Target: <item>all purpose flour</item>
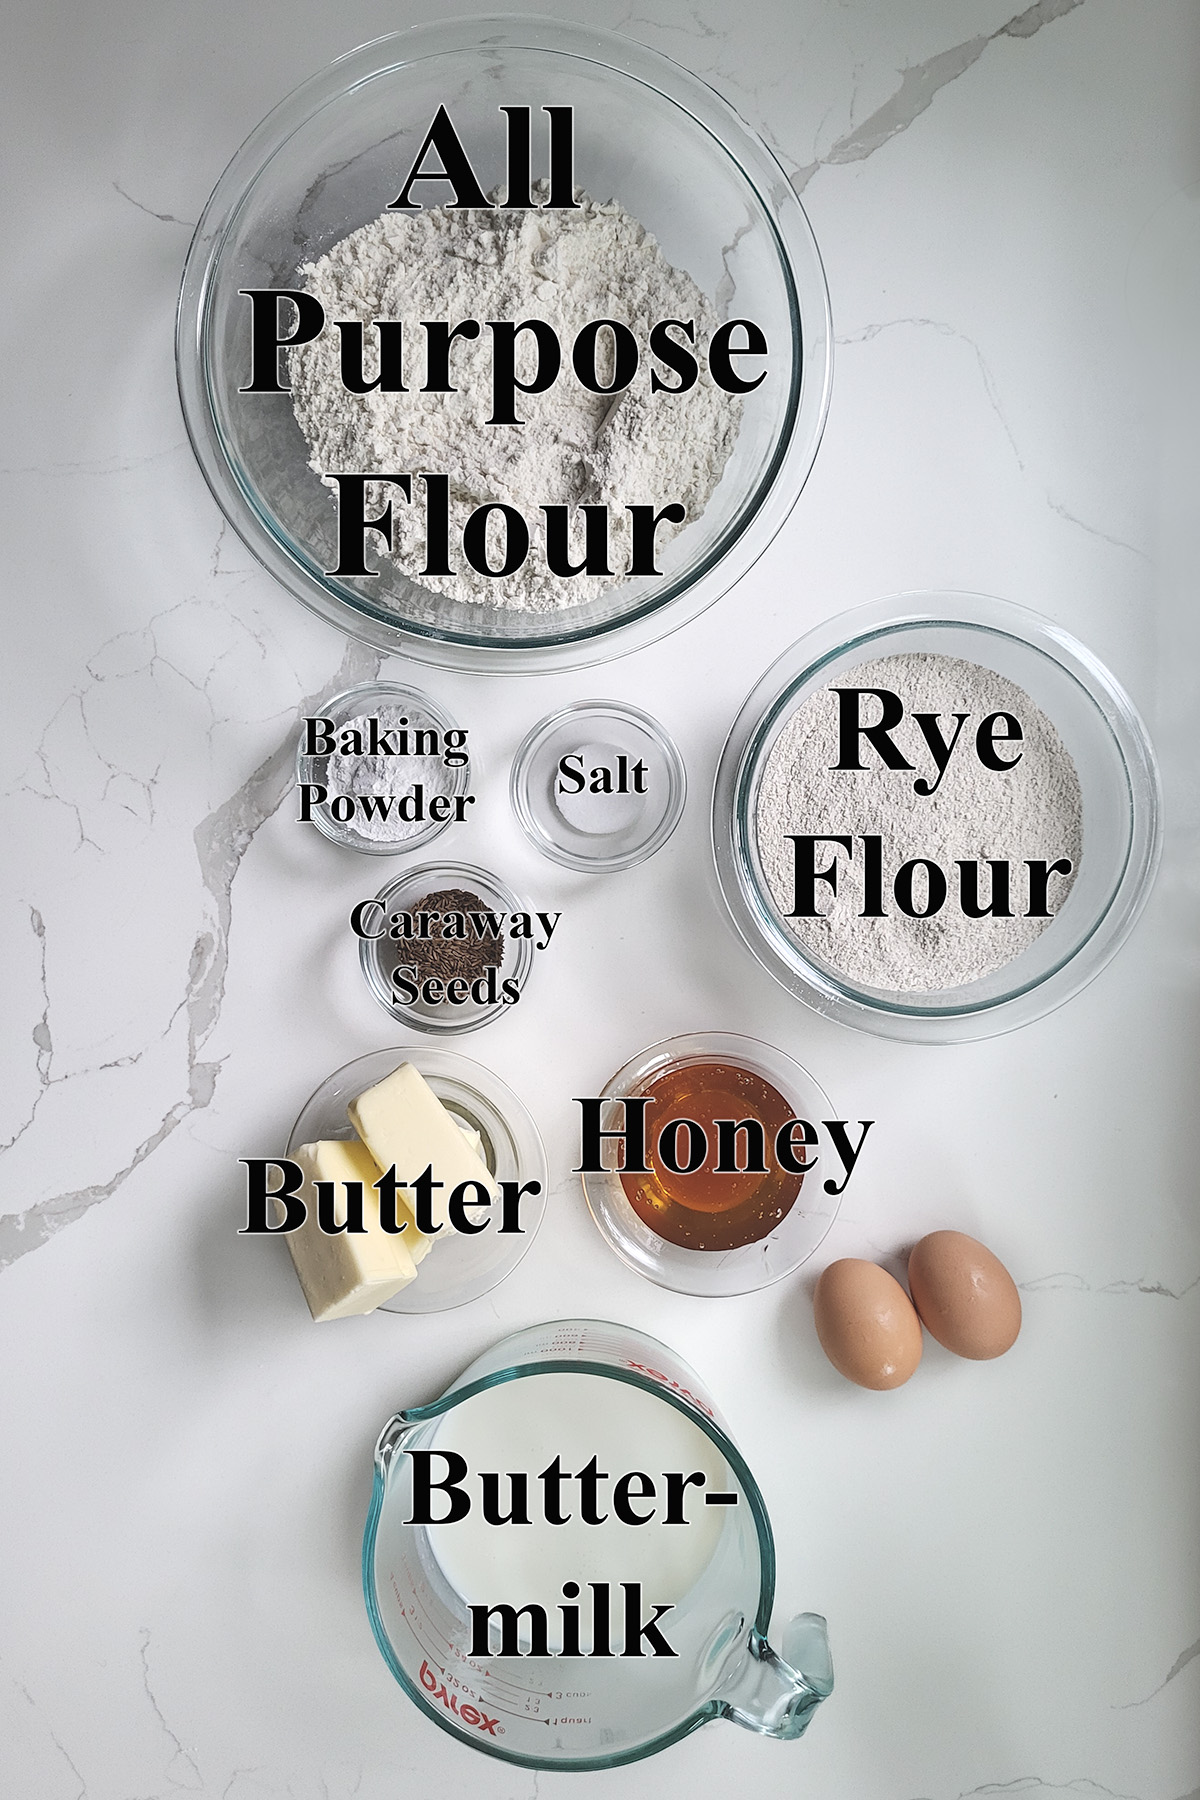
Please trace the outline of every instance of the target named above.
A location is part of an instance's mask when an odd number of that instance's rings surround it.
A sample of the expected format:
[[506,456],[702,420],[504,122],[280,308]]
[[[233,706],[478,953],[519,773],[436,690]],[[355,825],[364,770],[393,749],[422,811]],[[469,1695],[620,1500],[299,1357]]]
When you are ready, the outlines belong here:
[[[606,504],[610,510],[610,568],[619,573],[629,564],[629,505],[683,501],[689,522],[704,512],[738,434],[741,399],[716,387],[701,356],[699,380],[687,393],[653,392],[646,346],[652,326],[665,319],[693,321],[699,351],[720,320],[692,278],[667,262],[654,239],[621,205],[578,195],[579,210],[491,211],[427,208],[412,214],[393,211],[352,233],[300,273],[330,320],[399,320],[405,324],[406,393],[349,393],[340,378],[340,335],[334,330],[289,352],[294,411],[311,449],[311,465],[332,489],[331,472],[435,472],[450,475],[450,542],[456,544],[470,512],[486,502],[505,502],[525,514],[533,544],[525,564],[511,576],[491,578],[465,564],[455,576],[424,575],[423,507],[406,504],[394,490],[372,489],[375,511],[393,499],[395,561],[421,585],[460,599],[546,613],[598,597],[621,577],[554,575],[544,563],[542,504]],[[549,390],[521,396],[522,425],[489,425],[491,344],[487,332],[451,344],[453,392],[426,393],[422,320],[521,320],[545,320],[566,347],[563,372]],[[633,330],[643,352],[633,384],[616,396],[592,393],[573,377],[568,350],[579,330],[599,319],[613,319]],[[533,377],[535,350],[527,335],[518,339],[518,377]],[[599,371],[611,352],[611,332],[600,334]],[[665,523],[657,530],[660,547],[678,530]],[[582,529],[572,544],[573,561],[582,559]]]
[[[834,970],[869,988],[915,993],[953,989],[980,979],[1018,957],[1046,930],[1074,884],[1082,852],[1082,797],[1076,767],[1055,726],[1021,688],[989,668],[940,654],[908,652],[859,664],[804,700],[785,724],[767,757],[754,812],[760,860],[772,898],[799,941]],[[839,760],[840,688],[887,690],[904,700],[905,715],[890,737],[913,769],[890,769],[872,749],[864,749],[861,769],[833,767]],[[791,833],[849,836],[851,849],[821,845],[820,865],[837,865],[837,891],[817,881],[821,917],[787,917],[795,901],[796,867]],[[947,874],[948,901],[929,917],[909,916],[897,903],[889,882],[894,871],[912,860],[933,862]],[[966,916],[956,901],[960,861],[979,863],[977,900],[985,907],[995,894],[992,858],[1010,864],[1012,916]],[[973,733],[993,715],[1009,715],[1021,725],[1019,741],[1003,737],[998,756],[1013,767],[990,769],[973,750]],[[864,916],[864,833],[880,837],[886,916]],[[1070,870],[1046,882],[1047,916],[1025,916],[1026,859],[1069,862]],[[955,714],[968,715],[932,794],[913,788],[936,780],[936,768],[917,715],[935,715],[943,743],[955,731]],[[928,905],[928,871],[922,866],[913,884],[918,912]],[[868,695],[858,703],[865,723],[881,718],[882,702]]]

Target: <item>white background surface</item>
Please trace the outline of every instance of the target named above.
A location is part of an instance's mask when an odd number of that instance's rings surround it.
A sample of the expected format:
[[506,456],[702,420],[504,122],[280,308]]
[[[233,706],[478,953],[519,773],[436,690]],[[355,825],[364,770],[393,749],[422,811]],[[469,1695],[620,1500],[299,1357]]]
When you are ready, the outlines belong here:
[[[373,659],[300,610],[225,530],[187,450],[173,386],[172,310],[189,227],[235,145],[290,87],[352,44],[422,18],[418,2],[111,3],[9,9],[1,119],[6,177],[3,485],[6,580],[3,1185],[0,1231],[0,1791],[13,1800],[248,1800],[559,1795],[809,1794],[821,1800],[956,1800],[968,1794],[1195,1800],[1200,1791],[1197,1079],[1196,482],[1200,7],[1167,0],[1048,0],[1012,18],[1013,0],[750,0],[553,6],[561,16],[621,27],[711,80],[771,141],[801,190],[826,261],[838,338],[831,420],[812,480],[781,537],[743,585],[678,637],[602,671],[530,680],[429,676],[426,684],[471,730],[485,767],[477,819],[438,845],[491,865],[564,923],[519,1008],[462,1046],[508,1078],[539,1118],[557,1179],[545,1228],[512,1281],[460,1314],[311,1325],[281,1243],[239,1239],[239,1156],[278,1150],[303,1099],[332,1068],[398,1036],[362,986],[345,917],[382,871],[294,824],[288,767],[298,711],[370,670]],[[1131,689],[1160,748],[1168,802],[1167,860],[1149,910],[1116,963],[1065,1010],[1008,1038],[953,1050],[908,1049],[848,1033],[799,1009],[748,959],[717,912],[707,850],[707,795],[724,731],[764,666],[806,628],[851,604],[921,585],[987,590],[1038,608],[1081,636]],[[357,1565],[375,1431],[394,1407],[426,1399],[504,1330],[574,1312],[622,1319],[663,1337],[700,1369],[765,1489],[780,1549],[779,1610],[828,1614],[839,1685],[801,1744],[780,1746],[721,1724],[625,1772],[539,1779],[463,1750],[403,1700],[369,1638]],[[690,1301],[646,1286],[605,1251],[572,1177],[573,1095],[657,1037],[696,1027],[748,1030],[808,1064],[847,1116],[879,1121],[822,1255],[894,1256],[928,1228],[956,1225],[993,1245],[1022,1284],[1027,1326],[1007,1359],[972,1367],[930,1345],[912,1385],[890,1396],[853,1391],[821,1359],[805,1276],[739,1301]],[[507,763],[531,723],[567,700],[602,693],[645,705],[678,737],[692,780],[685,820],[665,852],[635,872],[591,880],[538,860],[507,811]]]

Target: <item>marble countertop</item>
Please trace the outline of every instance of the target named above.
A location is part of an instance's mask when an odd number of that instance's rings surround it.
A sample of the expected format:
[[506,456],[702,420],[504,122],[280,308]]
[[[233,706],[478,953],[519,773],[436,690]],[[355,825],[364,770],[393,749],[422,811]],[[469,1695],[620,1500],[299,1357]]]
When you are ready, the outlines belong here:
[[[517,1009],[463,1045],[525,1096],[545,1136],[554,1179],[546,1225],[513,1278],[460,1313],[311,1325],[281,1243],[241,1238],[240,1156],[277,1152],[303,1099],[331,1069],[398,1036],[361,983],[345,918],[380,872],[294,822],[290,766],[298,714],[384,662],[308,615],[261,571],[218,515],[185,443],[172,369],[173,306],[190,227],[233,148],[294,84],[351,45],[421,18],[420,0],[111,2],[103,8],[11,8],[3,79],[7,203],[3,472],[7,671],[4,1072],[0,1098],[0,1789],[14,1800],[328,1800],[595,1793],[676,1798],[741,1791],[836,1800],[960,1800],[969,1795],[1197,1800],[1200,1790],[1200,1248],[1196,1067],[1200,1033],[1197,520],[1200,8],[1188,1],[1008,0],[543,1],[557,15],[622,28],[713,82],[770,141],[803,197],[826,262],[837,338],[832,413],[812,480],[775,545],[735,591],[678,635],[602,670],[537,678],[421,677],[472,730],[485,766],[479,807],[454,844],[564,916],[555,959]],[[852,604],[922,586],[992,592],[1040,610],[1085,640],[1133,693],[1161,754],[1167,803],[1166,861],[1148,910],[1116,961],[1066,1008],[1010,1036],[941,1052],[857,1036],[794,1004],[741,950],[714,904],[705,805],[723,735],[760,671],[805,629]],[[778,1619],[805,1608],[828,1615],[839,1684],[802,1743],[784,1746],[717,1724],[648,1763],[603,1775],[537,1777],[464,1750],[404,1701],[370,1641],[357,1566],[374,1435],[392,1409],[430,1398],[489,1341],[537,1319],[581,1313],[627,1321],[666,1340],[701,1371],[764,1488],[779,1542]],[[850,1115],[879,1121],[837,1224],[811,1266],[772,1291],[715,1303],[662,1293],[624,1268],[599,1241],[570,1168],[576,1095],[656,1037],[714,1026],[757,1035],[795,1054]],[[594,880],[538,860],[507,809],[506,770],[521,736],[554,706],[600,693],[661,717],[684,751],[692,795],[671,844],[638,870]],[[930,1344],[917,1380],[892,1395],[851,1390],[824,1362],[812,1328],[811,1280],[839,1254],[885,1259],[944,1224],[981,1236],[1021,1283],[1026,1329],[1009,1357],[967,1366]]]

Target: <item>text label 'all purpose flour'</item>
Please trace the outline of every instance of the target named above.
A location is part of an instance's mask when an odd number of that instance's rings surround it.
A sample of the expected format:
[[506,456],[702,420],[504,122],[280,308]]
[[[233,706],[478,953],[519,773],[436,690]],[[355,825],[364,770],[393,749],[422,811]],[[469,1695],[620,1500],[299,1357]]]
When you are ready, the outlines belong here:
[[1076,881],[1082,849],[1082,799],[1075,765],[1055,727],[1024,690],[993,670],[958,658],[924,652],[889,656],[855,666],[801,702],[779,734],[765,765],[754,814],[758,851],[771,896],[795,937],[834,971],[868,988],[914,993],[950,990],[980,979],[1019,957],[1049,925]]
[[[547,612],[597,598],[622,579],[659,575],[662,546],[706,508],[736,441],[743,397],[766,380],[767,338],[752,319],[722,320],[690,276],[667,262],[653,237],[614,200],[598,203],[573,185],[573,109],[548,105],[549,178],[531,180],[531,108],[506,105],[508,177],[503,200],[482,190],[445,107],[439,109],[397,198],[381,215],[302,268],[306,288],[245,289],[251,308],[251,375],[243,393],[283,394],[278,352],[286,349],[295,413],[311,449],[311,466],[338,498],[338,550],[331,576],[368,577],[367,548],[383,549],[425,587],[463,600]],[[410,198],[416,183],[450,185],[453,201],[424,209]]]

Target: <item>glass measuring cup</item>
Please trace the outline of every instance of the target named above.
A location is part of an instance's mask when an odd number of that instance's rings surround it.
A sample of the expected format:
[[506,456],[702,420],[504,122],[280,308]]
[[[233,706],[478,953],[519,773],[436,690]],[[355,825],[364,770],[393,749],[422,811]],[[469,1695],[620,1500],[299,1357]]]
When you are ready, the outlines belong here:
[[[374,1484],[362,1549],[366,1606],[379,1648],[401,1687],[426,1715],[461,1741],[525,1768],[590,1770],[612,1767],[654,1754],[712,1719],[726,1718],[757,1732],[786,1740],[799,1737],[834,1683],[824,1620],[815,1614],[799,1614],[784,1630],[780,1655],[765,1641],[774,1599],[775,1563],[772,1533],[761,1493],[694,1372],[661,1343],[630,1328],[598,1321],[567,1320],[531,1327],[499,1342],[472,1363],[438,1401],[393,1415],[376,1444]],[[627,1384],[677,1409],[709,1438],[724,1458],[739,1503],[725,1507],[714,1554],[672,1613],[670,1660],[471,1656],[468,1605],[446,1580],[424,1527],[405,1523],[413,1511],[411,1450],[432,1446],[440,1423],[456,1406],[504,1382],[529,1381],[534,1406],[538,1376],[567,1374]]]

